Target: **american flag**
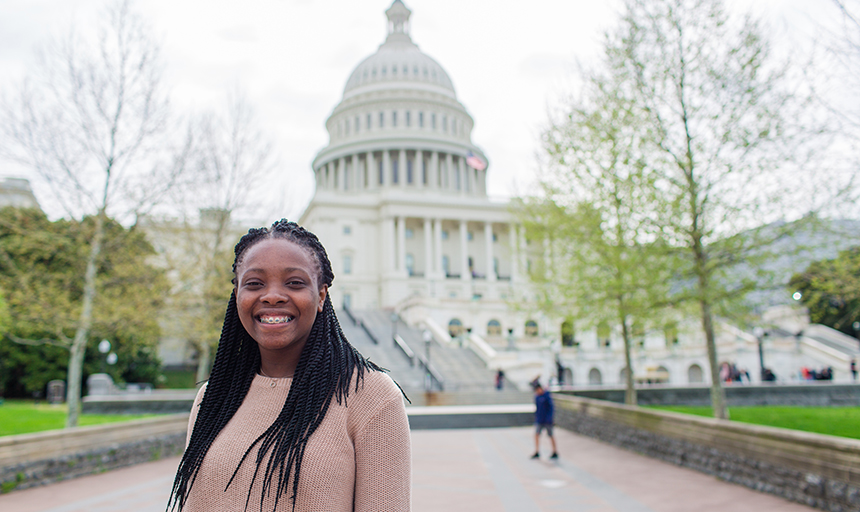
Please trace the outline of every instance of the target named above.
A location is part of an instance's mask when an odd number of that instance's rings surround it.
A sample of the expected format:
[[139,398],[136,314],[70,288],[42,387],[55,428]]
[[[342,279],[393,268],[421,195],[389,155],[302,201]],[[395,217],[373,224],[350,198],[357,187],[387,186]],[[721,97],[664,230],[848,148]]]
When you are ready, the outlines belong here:
[[486,162],[476,155],[469,151],[466,157],[466,164],[473,168],[477,170],[482,171],[486,168]]

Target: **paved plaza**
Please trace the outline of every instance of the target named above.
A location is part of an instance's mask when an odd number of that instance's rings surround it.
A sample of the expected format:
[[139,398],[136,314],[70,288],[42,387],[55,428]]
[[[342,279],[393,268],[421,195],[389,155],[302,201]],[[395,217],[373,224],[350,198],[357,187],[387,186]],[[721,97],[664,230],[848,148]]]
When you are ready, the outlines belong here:
[[[422,430],[413,431],[413,512],[560,512],[573,511],[604,512],[725,512],[807,512],[814,509],[718,480],[713,477],[642,456],[560,429],[556,433],[561,459],[556,462],[550,462],[548,441],[540,460],[529,459],[533,449],[533,429],[525,427],[496,429]],[[0,512],[163,512],[178,459],[172,458],[0,496]]]

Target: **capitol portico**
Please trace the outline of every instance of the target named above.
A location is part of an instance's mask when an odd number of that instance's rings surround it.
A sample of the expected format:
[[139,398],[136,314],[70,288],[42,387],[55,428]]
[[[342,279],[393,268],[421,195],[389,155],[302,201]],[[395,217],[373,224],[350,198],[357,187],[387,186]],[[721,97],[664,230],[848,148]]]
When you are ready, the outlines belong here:
[[507,203],[491,202],[486,193],[488,162],[482,150],[470,141],[474,120],[458,100],[450,77],[436,61],[419,50],[409,35],[410,10],[398,0],[387,10],[388,34],[378,51],[359,64],[347,80],[342,99],[325,123],[331,141],[313,160],[317,191],[300,222],[320,237],[329,253],[338,280],[332,296],[342,304],[361,309],[393,308],[407,315],[420,311],[443,326],[454,320],[483,334],[499,334],[502,328],[519,330],[515,324],[503,325],[513,284],[519,281],[516,228],[512,228]]

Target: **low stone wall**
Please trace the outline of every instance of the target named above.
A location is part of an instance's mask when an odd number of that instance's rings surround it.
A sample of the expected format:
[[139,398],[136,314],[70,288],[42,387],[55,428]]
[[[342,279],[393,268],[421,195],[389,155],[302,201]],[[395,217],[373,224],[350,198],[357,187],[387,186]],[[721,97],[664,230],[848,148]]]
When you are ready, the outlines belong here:
[[646,409],[579,397],[555,394],[556,422],[560,427],[653,457],[717,476],[721,479],[825,510],[836,512],[860,511],[860,440],[850,439]]
[[102,425],[11,436],[0,437],[0,491],[4,492],[41,485],[61,480],[181,454],[184,448],[188,417],[188,413],[156,418],[132,421],[118,424]]
[[85,396],[82,401],[82,413],[87,414],[171,414],[186,413],[191,410],[197,391],[192,389],[186,390],[156,390],[150,393],[136,393],[105,395],[95,395]]
[[[760,406],[764,405],[811,406],[827,407],[836,406],[860,406],[860,384],[835,384],[816,381],[800,384],[742,385],[730,385],[724,387],[729,406]],[[706,386],[648,386],[637,389],[638,404],[643,405],[665,405],[710,406],[710,388]],[[620,403],[624,403],[624,388],[582,388],[580,389],[566,389],[559,392],[577,396]]]
[[534,424],[534,418],[535,408],[534,404],[501,404],[495,405],[437,406],[413,406],[407,407],[410,430],[439,429],[486,428],[497,428],[527,426]]

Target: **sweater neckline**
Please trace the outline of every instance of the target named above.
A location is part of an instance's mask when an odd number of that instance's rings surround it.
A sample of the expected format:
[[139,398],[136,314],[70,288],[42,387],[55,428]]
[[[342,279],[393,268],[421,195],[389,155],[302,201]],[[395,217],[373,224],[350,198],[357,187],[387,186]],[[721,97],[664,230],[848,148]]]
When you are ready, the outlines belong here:
[[258,373],[256,373],[252,383],[253,387],[271,388],[290,387],[293,377],[276,378],[264,376]]

